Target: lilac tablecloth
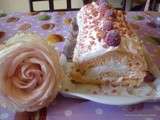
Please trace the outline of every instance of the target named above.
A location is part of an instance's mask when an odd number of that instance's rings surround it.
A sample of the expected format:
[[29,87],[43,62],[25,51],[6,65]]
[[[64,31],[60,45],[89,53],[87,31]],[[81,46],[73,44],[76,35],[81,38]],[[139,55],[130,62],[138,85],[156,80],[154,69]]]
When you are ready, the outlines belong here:
[[[137,105],[129,106],[115,106],[105,105],[84,100],[67,98],[60,96],[56,100],[47,110],[47,114],[46,119],[49,120],[77,120],[105,120],[160,120],[160,103],[156,102],[157,103],[145,103]],[[38,33],[42,36],[47,38],[47,36],[54,33],[62,35],[65,39],[69,34],[71,24],[71,20],[75,17],[77,12],[68,12],[64,13],[63,12],[59,13],[45,13],[45,14],[51,15],[51,19],[44,21],[40,21],[37,16],[44,14],[44,13],[41,13],[34,15],[29,14],[25,13],[14,13],[9,14],[5,17],[0,17],[0,41],[2,42],[12,36],[19,31],[30,31]],[[140,38],[144,40],[145,46],[148,50],[156,63],[160,66],[160,44],[156,44],[151,42],[144,38],[151,36],[160,37],[160,32],[157,28],[151,27],[146,25],[146,21],[151,18],[160,14],[156,13],[151,13],[129,12],[127,16],[128,21],[136,31]],[[15,120],[15,113],[0,107],[0,120]],[[52,23],[55,25],[52,29],[50,28],[43,28],[42,25],[46,23]],[[146,17],[142,20],[136,20],[132,17],[138,14]],[[63,45],[63,41],[57,45],[62,51]]]

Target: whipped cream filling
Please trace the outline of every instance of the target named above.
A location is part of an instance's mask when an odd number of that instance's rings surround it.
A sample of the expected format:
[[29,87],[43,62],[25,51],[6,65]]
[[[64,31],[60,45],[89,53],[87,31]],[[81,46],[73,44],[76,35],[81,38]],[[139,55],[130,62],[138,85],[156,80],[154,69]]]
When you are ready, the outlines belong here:
[[104,79],[111,80],[117,80],[118,77],[120,77],[120,75],[123,75],[129,72],[127,71],[129,70],[127,64],[126,66],[127,61],[126,63],[127,59],[125,57],[123,60],[123,63],[116,60],[113,60],[113,59],[107,63],[103,64],[104,65],[99,65],[95,67],[88,69],[86,73],[86,77],[89,78],[94,79],[92,80],[100,78],[100,76],[103,76],[103,79],[101,80],[106,80]]

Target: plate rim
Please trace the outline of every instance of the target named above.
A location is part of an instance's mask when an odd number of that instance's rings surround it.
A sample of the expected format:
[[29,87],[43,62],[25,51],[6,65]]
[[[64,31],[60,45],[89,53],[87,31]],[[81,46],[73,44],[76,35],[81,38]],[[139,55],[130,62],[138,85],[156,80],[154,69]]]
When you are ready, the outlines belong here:
[[60,92],[64,97],[68,97],[78,99],[83,99],[91,101],[98,103],[104,104],[107,105],[113,105],[117,106],[130,105],[136,104],[144,102],[158,102],[156,101],[160,100],[160,97],[153,97],[149,96],[147,97],[137,96],[131,95],[133,96],[117,96],[105,95],[101,95],[87,94],[83,93],[69,92],[62,91]]

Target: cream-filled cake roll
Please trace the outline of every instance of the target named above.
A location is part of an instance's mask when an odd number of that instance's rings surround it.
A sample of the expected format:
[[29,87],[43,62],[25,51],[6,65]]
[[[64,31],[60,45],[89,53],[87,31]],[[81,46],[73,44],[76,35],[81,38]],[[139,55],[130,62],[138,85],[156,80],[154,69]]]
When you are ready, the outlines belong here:
[[122,11],[113,9],[107,4],[98,4],[93,2],[90,4],[88,4],[81,8],[77,16],[77,21],[79,28],[79,32],[78,34],[76,46],[74,50],[73,61],[76,65],[75,69],[72,71],[71,75],[74,82],[92,84],[109,84],[127,86],[132,87],[136,87],[142,84],[148,72],[148,66],[144,55],[142,43],[132,31],[125,19],[125,13]]

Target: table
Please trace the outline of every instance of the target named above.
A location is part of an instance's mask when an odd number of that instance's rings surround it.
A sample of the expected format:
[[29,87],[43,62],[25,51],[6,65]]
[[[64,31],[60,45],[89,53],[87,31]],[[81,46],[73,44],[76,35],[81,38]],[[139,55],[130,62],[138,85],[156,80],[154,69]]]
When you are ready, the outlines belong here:
[[[106,119],[113,120],[160,120],[160,102],[150,103],[144,103],[136,105],[130,106],[115,106],[105,105],[84,100],[76,99],[66,98],[60,95],[59,95],[55,101],[50,105],[48,109],[45,108],[35,113],[24,114],[17,117],[22,117],[23,120],[29,115],[33,118],[41,116],[41,120],[76,120],[74,119],[81,120],[108,120]],[[71,22],[74,17],[76,17],[77,12],[74,11],[70,12],[65,12],[43,13],[36,13],[32,14],[28,13],[11,13],[4,17],[0,17],[0,42],[2,43],[10,37],[16,33],[20,31],[30,31],[35,32],[46,38],[49,35],[54,33],[59,34],[65,37],[69,36],[69,32],[71,28]],[[157,28],[151,27],[146,25],[146,21],[154,17],[155,16],[160,15],[159,13],[151,12],[127,12],[127,20],[141,39],[143,40],[146,48],[147,48],[155,62],[160,67],[160,42],[152,42],[145,37],[150,36],[160,37],[160,32]],[[15,120],[15,113],[0,107],[0,120]],[[51,19],[40,21],[37,17],[45,14],[51,16]],[[132,17],[137,15],[145,16],[146,19],[136,20]],[[57,47],[61,52],[63,47],[63,42],[57,44]],[[50,23],[54,24],[54,27],[41,27],[44,25]]]

